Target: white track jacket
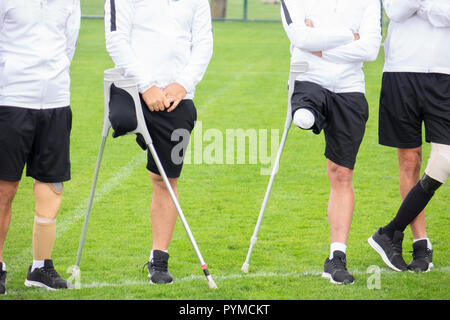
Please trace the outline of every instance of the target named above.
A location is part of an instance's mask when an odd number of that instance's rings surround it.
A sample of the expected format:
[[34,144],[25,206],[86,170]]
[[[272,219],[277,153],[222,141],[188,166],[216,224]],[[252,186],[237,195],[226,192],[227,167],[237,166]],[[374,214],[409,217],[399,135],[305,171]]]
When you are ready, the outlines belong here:
[[[314,82],[329,90],[337,93],[354,92],[365,93],[365,82],[362,68],[365,61],[372,61],[377,58],[381,41],[381,26],[380,21],[381,7],[380,0],[283,0],[281,8],[282,22],[291,43],[292,62],[306,61],[309,65],[309,69],[306,73],[300,74],[297,80]],[[305,26],[305,20],[312,20],[314,28]],[[314,51],[322,51],[322,58],[312,54]],[[360,40],[354,40],[354,33],[359,33]]]
[[212,56],[213,48],[213,42],[210,7],[208,0],[106,0],[105,7],[105,19],[106,47],[116,66],[125,70],[125,76],[136,77],[138,81],[139,92],[143,93],[152,86],[163,88],[174,82],[181,84],[187,91],[186,99],[193,99],[196,86],[202,79]]
[[431,73],[439,73],[450,74],[450,0],[383,0],[384,8],[390,20],[387,38],[385,42],[385,54],[386,58],[384,72],[408,72]]
[[42,109],[70,106],[70,65],[75,51],[80,25],[80,0],[0,0],[0,106],[7,106]]

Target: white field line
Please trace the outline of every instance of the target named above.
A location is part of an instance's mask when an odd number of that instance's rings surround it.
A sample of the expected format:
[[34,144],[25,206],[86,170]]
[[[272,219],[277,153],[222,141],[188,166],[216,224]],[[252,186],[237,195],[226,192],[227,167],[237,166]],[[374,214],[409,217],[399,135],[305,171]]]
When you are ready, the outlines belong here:
[[[215,93],[210,96],[213,98],[208,98],[201,106],[197,107],[197,112],[198,114],[206,109],[207,106],[214,103],[217,99],[219,97],[224,93],[231,89],[235,83],[241,79],[243,75],[249,74],[249,69],[253,68],[254,64],[249,64],[241,71],[237,72],[233,72],[234,75],[228,83],[224,86],[214,92]],[[210,72],[213,74],[216,72]]]
[[[146,160],[146,153],[140,152],[137,156],[130,161],[123,167],[111,178],[103,184],[99,180],[97,183],[97,187],[94,199],[93,210],[95,210],[95,203],[103,199],[125,179],[127,179],[133,172],[135,170],[144,164]],[[57,219],[57,229],[56,238],[60,238],[63,234],[72,228],[80,219],[85,217],[89,196],[85,200],[80,203],[74,210]],[[197,113],[199,114],[205,110],[207,106],[215,102],[216,98],[232,88],[233,84],[240,79],[246,71],[250,70],[253,64],[246,67],[243,71],[244,73],[239,73],[234,76],[227,86],[222,87],[211,95],[213,98],[206,100],[205,105],[197,109]],[[32,248],[30,243],[30,247],[26,248],[20,253],[12,257],[10,261],[23,261],[31,255]],[[18,268],[14,262],[9,269],[14,270]]]
[[[213,275],[213,279],[217,281],[220,289],[221,282],[239,279],[270,278],[296,278],[298,279],[308,277],[319,277],[322,275],[322,271],[316,270],[309,270],[311,271],[283,273],[270,272],[250,273],[246,274],[242,273],[225,275]],[[149,280],[133,280],[127,279],[121,282],[112,283],[106,282],[94,282],[87,284],[81,284],[81,289],[118,288],[132,286],[149,286]],[[192,275],[186,277],[174,279],[174,284],[195,281],[199,281],[206,278],[202,275]],[[438,272],[443,273],[450,272],[450,266],[445,267],[433,268],[430,273]],[[8,294],[22,294],[29,289],[24,287],[23,289],[9,289]],[[366,271],[358,270],[350,270],[351,273],[355,275],[372,275]],[[384,268],[380,268],[382,274],[394,274],[397,272]],[[357,280],[358,281],[366,281],[364,280]]]
[[[95,191],[94,203],[100,201],[119,185],[121,184],[123,180],[128,178],[136,169],[144,165],[147,157],[145,152],[139,152],[139,154],[130,161],[123,167],[111,178],[104,184],[97,182],[101,187]],[[85,217],[89,199],[87,198],[71,212],[62,217],[58,222],[56,236],[57,239],[63,234],[69,230],[78,220]],[[94,204],[92,210],[96,210]]]
[[[212,275],[215,281],[227,281],[236,279],[255,278],[293,278],[314,277],[322,275],[322,271],[316,270],[312,270],[310,271],[282,273],[270,272],[252,273],[244,274],[244,273],[224,275]],[[149,285],[149,280],[125,280],[122,282],[115,283],[101,282],[93,282],[89,284],[81,284],[82,289],[112,287],[121,287],[141,285]],[[181,278],[174,278],[174,283],[187,282],[205,279],[204,275],[193,275]],[[446,266],[448,267],[434,268],[430,272],[450,272],[450,266]],[[372,275],[366,271],[358,270],[350,270],[351,273],[355,275],[365,275],[363,274]],[[393,274],[397,272],[384,268],[380,268],[381,273]]]
[[[125,179],[132,174],[133,171],[144,164],[146,159],[146,153],[140,153],[123,167],[111,178],[105,184],[97,183],[100,188],[97,187],[94,199],[93,211],[95,211],[95,203],[101,200],[106,196]],[[89,197],[82,202],[71,212],[57,219],[57,229],[56,238],[59,238],[64,233],[70,230],[77,221],[85,217]],[[12,257],[11,261],[26,261],[27,257],[30,257],[32,249],[30,243],[30,247],[25,248],[22,252]],[[14,270],[15,268],[17,271],[20,266],[15,263],[11,265],[10,269]],[[75,241],[79,241],[78,237]]]

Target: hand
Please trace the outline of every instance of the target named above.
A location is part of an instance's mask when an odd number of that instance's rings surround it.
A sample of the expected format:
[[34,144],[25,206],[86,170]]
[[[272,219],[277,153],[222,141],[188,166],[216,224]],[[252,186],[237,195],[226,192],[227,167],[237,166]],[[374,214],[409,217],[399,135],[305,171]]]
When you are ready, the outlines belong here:
[[187,93],[185,88],[181,85],[175,82],[171,84],[164,90],[164,93],[168,99],[171,99],[173,103],[167,111],[168,112],[170,112],[174,110],[185,97]]
[[170,107],[171,100],[167,98],[163,90],[160,88],[156,86],[152,86],[152,87],[143,93],[142,96],[143,99],[150,111],[164,111],[165,109]]

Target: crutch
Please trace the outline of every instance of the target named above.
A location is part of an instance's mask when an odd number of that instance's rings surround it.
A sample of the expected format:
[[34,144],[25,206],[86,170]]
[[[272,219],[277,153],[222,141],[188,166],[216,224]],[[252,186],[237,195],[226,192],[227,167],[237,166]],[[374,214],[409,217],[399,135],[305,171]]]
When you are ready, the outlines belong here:
[[290,67],[290,71],[288,89],[289,90],[288,97],[288,103],[286,119],[283,133],[280,145],[271,174],[268,186],[265,195],[254,231],[250,241],[250,246],[247,254],[246,259],[242,266],[241,270],[245,273],[248,273],[249,267],[249,263],[252,252],[254,246],[257,241],[257,238],[264,214],[271,191],[278,170],[281,157],[292,121],[292,112],[291,99],[294,91],[295,81],[298,75],[308,70],[308,64],[305,62],[299,62],[295,63],[292,63]]
[[212,289],[218,288],[211,276],[187,222],[167,176],[154,147],[152,140],[148,131],[143,113],[135,78],[126,78],[122,76],[123,70],[119,68],[113,69],[106,70],[104,76],[105,84],[104,88],[105,98],[105,107],[104,126],[102,136],[102,141],[95,171],[83,229],[78,250],[76,264],[74,268],[74,272],[79,272],[79,266],[87,228],[92,205],[103,152],[111,124],[108,117],[109,113],[110,89],[112,84],[119,88],[124,90],[133,98],[137,121],[137,125],[136,129],[126,134],[141,134],[155,162],[172,200],[192,245],[208,282],[209,287]]

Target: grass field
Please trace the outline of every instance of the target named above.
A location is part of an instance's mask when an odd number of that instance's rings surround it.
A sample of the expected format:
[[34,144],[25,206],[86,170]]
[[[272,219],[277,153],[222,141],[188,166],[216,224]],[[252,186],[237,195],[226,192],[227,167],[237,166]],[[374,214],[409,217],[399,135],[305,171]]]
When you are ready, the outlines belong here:
[[[323,137],[299,130],[291,130],[260,233],[252,258],[249,275],[240,272],[269,178],[260,174],[261,165],[186,165],[179,184],[180,201],[194,235],[219,289],[209,290],[181,223],[177,224],[170,250],[170,269],[177,281],[171,286],[150,286],[142,266],[148,259],[151,242],[149,208],[152,190],[145,166],[146,154],[139,149],[132,137],[110,138],[107,143],[81,265],[82,289],[56,292],[27,288],[23,284],[27,269],[32,260],[31,244],[34,209],[31,178],[23,178],[13,205],[13,216],[3,256],[8,266],[8,295],[1,299],[316,299],[449,299],[450,247],[447,242],[449,221],[449,185],[443,186],[427,208],[428,233],[433,243],[435,270],[426,274],[396,273],[385,270],[381,260],[367,244],[367,238],[380,226],[388,222],[400,205],[395,150],[377,145],[377,115],[383,57],[381,52],[377,61],[366,65],[367,95],[370,107],[370,117],[355,172],[356,207],[348,247],[348,267],[357,280],[353,286],[336,286],[319,277],[329,248],[327,209],[329,185],[326,175]],[[289,64],[289,43],[280,24],[214,23],[215,52],[204,80],[198,87],[195,101],[203,130],[214,128],[224,133],[228,129],[277,129],[281,132],[284,123],[287,98],[286,88]],[[72,94],[73,124],[71,145],[72,179],[66,186],[57,226],[58,231],[53,256],[58,272],[67,278],[70,274],[65,271],[74,264],[100,141],[103,118],[103,71],[113,65],[105,50],[103,23],[98,20],[83,20],[78,47],[72,67]],[[372,265],[383,267],[380,290],[369,290],[366,282],[371,275],[365,271]],[[404,244],[405,258],[409,263],[412,237],[407,229]],[[424,145],[424,156],[428,158],[430,146]]]
[[[280,8],[279,4],[271,4],[263,3],[259,0],[249,0],[248,3],[248,10],[247,8],[248,19],[257,19],[280,20]],[[104,11],[103,7],[104,7],[105,0],[81,0],[82,10],[84,15],[102,16]],[[228,18],[239,19],[243,18],[244,6],[244,0],[227,0],[227,10],[226,17]]]

